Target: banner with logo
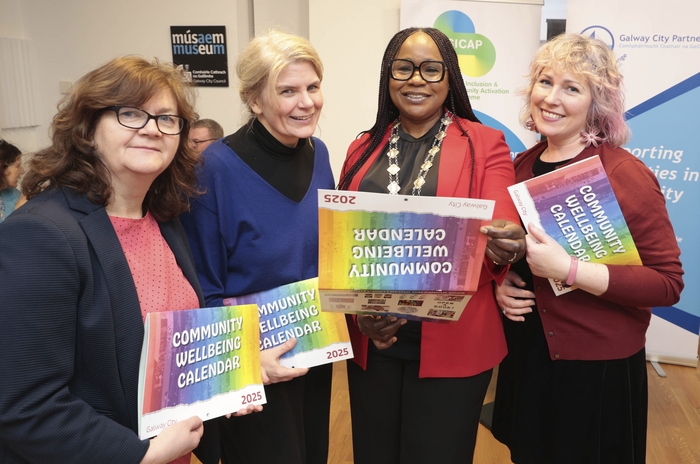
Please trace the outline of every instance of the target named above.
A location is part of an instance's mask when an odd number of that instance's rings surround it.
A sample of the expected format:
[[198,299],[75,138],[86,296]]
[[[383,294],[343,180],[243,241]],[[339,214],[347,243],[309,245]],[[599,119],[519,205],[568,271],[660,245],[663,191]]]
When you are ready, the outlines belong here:
[[483,124],[503,131],[511,151],[511,157],[535,144],[535,134],[522,127],[518,121],[523,99],[516,92],[525,85],[523,78],[528,69],[530,61],[539,45],[539,34],[542,0],[529,0],[525,3],[508,3],[476,1],[445,1],[401,0],[400,29],[410,27],[435,27],[448,36],[456,49],[462,74],[473,109]]
[[209,87],[229,87],[226,32],[225,26],[171,26],[171,42],[173,61],[176,65],[181,65],[192,81],[196,86]]
[[694,236],[700,228],[700,216],[697,207],[700,196],[700,71],[700,26],[695,15],[690,12],[696,2],[688,0],[666,0],[661,8],[656,0],[568,0],[567,32],[579,32],[601,39],[613,49],[625,78],[627,116],[633,135],[625,148],[648,165],[659,181],[681,250],[685,285],[680,302],[671,308],[652,308],[652,322],[647,334],[647,359],[693,366],[698,365],[698,336],[700,328],[700,248]]

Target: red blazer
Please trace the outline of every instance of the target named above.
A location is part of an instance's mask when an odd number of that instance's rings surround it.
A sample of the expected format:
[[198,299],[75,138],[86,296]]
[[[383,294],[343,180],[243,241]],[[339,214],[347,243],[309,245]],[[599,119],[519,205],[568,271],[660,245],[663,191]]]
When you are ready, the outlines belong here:
[[[459,321],[450,323],[423,322],[422,330],[419,377],[464,377],[476,375],[494,367],[503,359],[507,351],[500,312],[496,303],[492,286],[493,281],[502,282],[508,269],[504,266],[496,266],[485,257],[478,290],[469,302]],[[466,129],[473,142],[475,157],[472,198],[496,200],[493,219],[506,219],[519,223],[518,215],[507,191],[507,186],[512,185],[515,179],[509,149],[501,132],[477,123],[459,119],[460,124]],[[456,123],[448,126],[447,135],[443,142],[438,170],[437,197],[469,197],[469,186],[472,166],[469,142]],[[349,320],[349,327],[356,363],[366,368],[368,340],[359,330],[354,320]],[[378,156],[383,155],[390,132],[390,126],[384,135],[383,141],[353,178],[347,190],[357,190],[361,181]],[[358,159],[369,139],[369,135],[365,134],[350,145],[342,174]]]

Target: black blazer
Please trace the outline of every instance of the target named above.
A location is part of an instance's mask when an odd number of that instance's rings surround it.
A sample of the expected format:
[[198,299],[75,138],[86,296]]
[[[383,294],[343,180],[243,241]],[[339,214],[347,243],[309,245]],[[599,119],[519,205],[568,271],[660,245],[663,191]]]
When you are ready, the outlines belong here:
[[[57,463],[61,462],[100,463],[139,463],[149,445],[137,437],[137,393],[139,364],[144,330],[137,293],[126,258],[104,207],[94,204],[68,187],[41,193],[11,215],[0,226],[0,422],[0,463]],[[178,264],[198,295],[202,307],[204,303],[188,242],[178,219],[159,225],[163,236],[174,254]]]

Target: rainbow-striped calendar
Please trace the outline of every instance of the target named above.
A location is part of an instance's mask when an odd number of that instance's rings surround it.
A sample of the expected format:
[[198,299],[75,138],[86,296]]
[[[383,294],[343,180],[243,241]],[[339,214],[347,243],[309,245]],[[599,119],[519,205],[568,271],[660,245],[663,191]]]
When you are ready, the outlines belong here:
[[310,367],[351,358],[353,353],[345,318],[340,314],[322,312],[318,289],[318,279],[314,278],[292,283],[269,290],[247,295],[225,299],[223,303],[232,305],[249,304],[257,304],[260,322],[260,349],[264,350],[280,345],[290,338],[296,338],[297,342],[293,349],[282,355],[279,361],[281,365],[288,367]]
[[140,365],[139,386],[139,435],[142,440],[155,436],[168,426],[180,420],[196,415],[205,420],[235,412],[249,404],[264,404],[266,400],[262,379],[259,351],[259,331],[257,309],[256,305],[244,305],[149,313],[146,317],[144,340]]
[[319,288],[323,311],[383,315],[391,314],[410,319],[441,321],[454,321],[458,319],[478,285],[487,239],[478,229],[492,220],[494,202],[490,200],[436,197],[402,196],[373,193],[319,190]]
[[[597,155],[509,187],[509,191],[527,231],[531,222],[543,230],[561,245],[571,255],[576,255],[578,260],[619,265],[642,265],[641,259],[600,159]],[[559,295],[572,291],[576,287],[567,287],[559,280],[549,278],[554,294]]]

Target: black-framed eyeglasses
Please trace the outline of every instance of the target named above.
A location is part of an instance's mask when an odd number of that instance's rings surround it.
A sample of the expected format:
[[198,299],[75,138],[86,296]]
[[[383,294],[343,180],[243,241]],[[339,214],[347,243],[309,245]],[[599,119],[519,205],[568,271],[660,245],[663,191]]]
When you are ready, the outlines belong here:
[[140,129],[146,126],[151,119],[155,119],[158,130],[165,135],[177,135],[181,133],[187,123],[186,119],[176,115],[169,114],[153,115],[137,107],[116,105],[105,108],[105,110],[110,110],[116,113],[118,122],[123,126],[132,129]]
[[189,141],[195,146],[195,147],[202,143],[219,140],[215,138],[209,138],[211,139],[201,140],[193,139]]
[[445,75],[446,66],[443,61],[427,60],[422,62],[416,66],[411,60],[405,59],[393,59],[389,64],[391,76],[394,80],[403,81],[409,81],[412,77],[417,69],[421,77],[425,82],[434,83],[442,81]]

